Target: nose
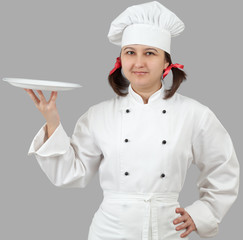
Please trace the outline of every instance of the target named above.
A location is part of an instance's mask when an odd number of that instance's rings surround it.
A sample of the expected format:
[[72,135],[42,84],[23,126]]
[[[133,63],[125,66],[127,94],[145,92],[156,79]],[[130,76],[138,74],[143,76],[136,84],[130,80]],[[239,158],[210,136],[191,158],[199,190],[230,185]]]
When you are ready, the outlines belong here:
[[144,67],[146,63],[145,62],[145,58],[144,60],[143,56],[141,56],[137,55],[134,60],[135,60],[134,63],[135,68],[139,68]]

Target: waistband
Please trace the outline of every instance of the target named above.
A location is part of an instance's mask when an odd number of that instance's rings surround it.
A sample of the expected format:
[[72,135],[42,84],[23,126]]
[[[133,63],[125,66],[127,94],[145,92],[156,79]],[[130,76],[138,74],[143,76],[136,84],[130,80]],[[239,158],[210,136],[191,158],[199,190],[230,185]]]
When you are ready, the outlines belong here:
[[124,192],[120,191],[104,190],[103,193],[104,199],[125,200],[139,200],[147,202],[148,201],[153,201],[172,202],[177,202],[179,197],[179,193],[177,192],[157,192],[151,193],[153,192],[148,193],[134,192]]

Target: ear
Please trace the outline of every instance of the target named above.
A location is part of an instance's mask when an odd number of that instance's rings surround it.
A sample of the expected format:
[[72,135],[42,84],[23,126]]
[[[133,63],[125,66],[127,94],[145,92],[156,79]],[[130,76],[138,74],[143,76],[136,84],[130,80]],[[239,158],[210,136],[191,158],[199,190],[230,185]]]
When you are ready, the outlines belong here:
[[169,62],[166,62],[164,66],[164,70],[169,66]]

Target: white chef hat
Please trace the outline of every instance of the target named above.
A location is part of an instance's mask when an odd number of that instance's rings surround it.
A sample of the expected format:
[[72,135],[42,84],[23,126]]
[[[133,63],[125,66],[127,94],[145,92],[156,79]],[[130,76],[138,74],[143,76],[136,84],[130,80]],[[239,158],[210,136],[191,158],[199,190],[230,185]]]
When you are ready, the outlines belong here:
[[108,38],[111,43],[121,46],[121,48],[126,45],[133,44],[139,44],[157,47],[165,51],[170,54],[171,38],[179,35],[185,28],[184,23],[172,12],[160,3],[156,1],[145,3],[129,7],[124,11],[116,18],[112,21],[108,35]]

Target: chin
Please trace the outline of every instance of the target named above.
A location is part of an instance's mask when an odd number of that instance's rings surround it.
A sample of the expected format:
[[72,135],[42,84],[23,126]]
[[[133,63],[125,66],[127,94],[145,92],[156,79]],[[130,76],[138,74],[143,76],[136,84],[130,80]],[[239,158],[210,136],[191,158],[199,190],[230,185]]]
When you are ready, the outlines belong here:
[[131,84],[137,86],[148,86],[150,84],[149,81],[145,80],[144,81],[142,80],[138,80],[140,79],[132,81],[131,80]]

